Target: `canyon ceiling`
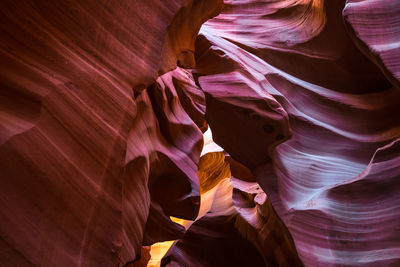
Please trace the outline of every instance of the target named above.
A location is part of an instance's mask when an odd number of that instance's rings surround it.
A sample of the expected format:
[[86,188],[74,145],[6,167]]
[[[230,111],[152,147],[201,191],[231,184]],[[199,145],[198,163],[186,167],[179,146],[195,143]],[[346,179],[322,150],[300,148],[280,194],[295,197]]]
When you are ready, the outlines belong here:
[[[63,1],[1,0],[0,9],[0,266],[206,266],[400,266],[400,1],[394,0],[106,0]],[[153,252],[158,243],[165,251],[155,261]]]

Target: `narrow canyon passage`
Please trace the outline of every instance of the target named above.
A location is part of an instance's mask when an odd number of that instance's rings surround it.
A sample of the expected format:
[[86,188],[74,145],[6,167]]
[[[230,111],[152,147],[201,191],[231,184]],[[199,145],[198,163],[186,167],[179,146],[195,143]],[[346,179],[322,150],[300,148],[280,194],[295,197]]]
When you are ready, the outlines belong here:
[[[182,266],[266,266],[286,265],[295,266],[302,266],[297,254],[292,238],[283,223],[276,214],[266,195],[255,180],[250,170],[230,157],[223,149],[213,142],[210,129],[204,133],[204,145],[199,163],[199,175],[201,200],[199,213],[195,221],[187,221],[171,217],[171,220],[184,226],[187,230],[183,238],[175,242],[169,241],[153,244],[150,248],[144,247],[145,253],[149,250],[151,258],[145,257],[142,264],[137,263],[133,266],[144,266],[146,261],[149,260],[146,266],[153,267],[162,265],[175,264]],[[273,252],[283,250],[286,254],[284,258]]]
[[400,266],[400,2],[385,0],[240,0],[54,1],[4,0],[0,5],[0,179],[0,266],[205,266]]

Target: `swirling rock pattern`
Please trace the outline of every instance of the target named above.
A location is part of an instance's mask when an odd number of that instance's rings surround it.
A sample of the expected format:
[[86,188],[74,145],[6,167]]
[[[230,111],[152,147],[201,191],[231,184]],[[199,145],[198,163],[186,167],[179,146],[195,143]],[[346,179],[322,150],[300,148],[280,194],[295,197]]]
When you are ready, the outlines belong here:
[[356,44],[381,67],[383,71],[391,82],[399,86],[400,74],[400,21],[399,17],[400,11],[400,3],[396,1],[368,0],[360,1],[351,1],[346,1],[346,5],[343,11],[344,18],[351,32],[350,34],[354,39]]
[[[204,24],[196,43],[197,77],[207,97],[207,119],[218,143],[235,159],[249,167],[292,235],[300,258],[306,266],[347,266],[351,265],[384,266],[400,264],[399,206],[400,199],[392,196],[398,195],[400,165],[398,161],[400,129],[400,102],[397,75],[397,44],[399,18],[396,3],[385,1],[311,1],[226,1],[226,7],[220,15]],[[271,143],[262,131],[261,119],[270,120],[274,118],[271,113],[260,116],[260,120],[251,120],[251,113],[258,113],[251,90],[259,94],[259,100],[271,99],[279,103],[268,107],[283,109],[289,121],[278,132],[291,130],[291,138],[280,145]],[[269,143],[270,149],[253,149],[256,141]],[[233,119],[238,121],[236,128],[231,128]],[[249,155],[260,160],[249,162]],[[250,109],[246,114],[239,113],[245,108]],[[208,107],[214,105],[216,109],[209,112]],[[269,110],[266,104],[261,110]],[[231,130],[223,132],[224,127]]]
[[199,216],[190,226],[184,236],[173,245],[162,261],[161,266],[275,266],[302,266],[289,232],[275,212],[265,193],[256,182],[247,182],[250,171],[245,167],[230,157],[225,157],[224,152],[211,152],[201,157],[199,165],[199,172],[201,195],[201,206]]
[[[174,215],[194,219],[197,215],[199,196],[197,169],[202,143],[201,131],[196,124],[203,125],[204,96],[195,84],[191,74],[179,68],[165,76],[161,75],[176,68],[177,63],[187,68],[194,56],[186,55],[178,62],[182,55],[194,50],[195,38],[202,22],[217,14],[223,1],[119,1],[114,3],[99,1],[2,1],[0,5],[0,62],[1,103],[0,122],[0,196],[0,266],[122,266],[139,258],[142,244],[182,236],[182,228],[170,221],[169,216]],[[159,231],[154,230],[154,221],[163,222],[164,228]]]
[[[0,176],[0,266],[145,266],[149,261],[149,246],[159,241],[176,240],[161,265],[207,266],[395,266],[400,264],[400,116],[399,2],[386,0],[242,0],[100,1],[17,1],[5,0],[0,3]],[[207,141],[204,150],[202,134],[211,128],[215,143]],[[171,216],[184,219],[183,226],[174,222]]]

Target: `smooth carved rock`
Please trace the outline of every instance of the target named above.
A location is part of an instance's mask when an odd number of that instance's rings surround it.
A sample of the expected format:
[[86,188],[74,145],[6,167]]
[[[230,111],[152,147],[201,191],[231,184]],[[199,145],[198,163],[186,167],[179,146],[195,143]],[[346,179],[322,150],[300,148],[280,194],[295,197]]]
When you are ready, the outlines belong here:
[[[144,152],[149,154],[149,161],[148,186],[152,202],[143,241],[145,245],[150,245],[156,242],[176,239],[182,236],[184,231],[183,227],[173,222],[168,217],[172,216],[192,220],[196,218],[200,202],[199,195],[197,167],[202,146],[202,132],[185,112],[179,100],[177,91],[179,87],[175,87],[173,81],[177,77],[181,77],[186,84],[192,82],[192,88],[196,87],[188,72],[178,69],[160,77],[155,85],[143,92],[137,100],[137,103],[145,102],[143,113],[138,115],[137,125],[133,126],[131,133],[133,154],[128,157],[137,158]],[[156,129],[152,133],[147,125],[156,125]],[[129,176],[135,177],[137,172],[129,172]],[[141,140],[142,144],[138,146],[136,140]],[[148,134],[147,141],[143,138]],[[186,87],[188,93],[190,87]],[[148,90],[151,98],[147,94]],[[137,150],[141,146],[141,151]],[[141,168],[146,168],[145,164]],[[143,128],[143,132],[139,131]]]
[[223,266],[256,266],[258,267],[265,266],[263,259],[256,249],[246,240],[242,237],[234,225],[234,219],[230,217],[204,217],[193,224],[186,233],[184,238],[176,243],[172,248],[172,254],[167,253],[167,257],[162,260],[161,266],[208,266],[212,267]]
[[[201,148],[201,132],[191,118],[199,124],[203,123],[200,113],[204,106],[201,93],[192,89],[196,87],[189,74],[180,74],[174,78],[176,84],[191,84],[177,93],[174,89],[162,91],[172,94],[173,110],[163,108],[164,102],[172,104],[162,93],[149,97],[149,88],[161,74],[175,69],[181,52],[194,49],[194,41],[201,24],[220,10],[222,1],[121,1],[110,3],[99,1],[70,2],[52,1],[3,1],[0,5],[1,36],[0,62],[1,103],[0,122],[1,215],[0,226],[0,266],[121,266],[138,258],[145,231],[151,227],[151,219],[147,224],[149,212],[152,219],[163,218],[171,225],[165,227],[166,235],[154,233],[148,241],[170,238],[172,228],[179,234],[181,230],[168,220],[170,214],[193,218],[197,215],[199,194],[197,172],[197,163]],[[161,123],[165,119],[179,127],[174,130]],[[170,194],[160,194],[161,187],[171,188]],[[183,108],[179,103],[178,97],[183,97]]]
[[[226,158],[223,152],[212,152],[202,156],[199,165],[199,172],[201,191],[201,206],[198,218],[189,227],[184,236],[175,242],[162,261],[162,266],[276,266],[303,266],[297,254],[295,246],[289,232],[274,210],[266,195],[256,182],[246,182],[251,175],[248,169],[231,158]],[[232,163],[234,167],[232,174],[230,167]]]
[[219,14],[224,5],[223,0],[212,0],[190,1],[186,0],[184,6],[179,9],[179,11],[175,16],[171,23],[167,28],[167,36],[166,36],[162,52],[161,62],[162,62],[160,70],[161,74],[171,70],[170,66],[177,66],[184,68],[195,68],[195,62],[194,53],[195,45],[195,41],[201,26],[205,21]]
[[[397,3],[370,1],[280,1],[242,3],[227,0],[222,14],[204,24],[196,43],[196,76],[207,97],[207,118],[216,141],[236,160],[250,168],[255,178],[267,195],[277,213],[285,224],[292,236],[300,258],[306,266],[327,265],[344,265],[355,266],[360,264],[386,266],[399,263],[399,223],[399,213],[394,211],[399,205],[399,198],[393,198],[397,191],[399,174],[395,170],[399,169],[397,140],[400,136],[400,115],[399,88],[396,76],[397,56]],[[263,115],[259,110],[269,110],[264,107],[255,106],[256,99],[262,102],[273,98],[288,119],[287,129],[291,128],[291,138],[277,146],[265,137],[272,131],[279,131],[270,114]],[[292,20],[290,15],[304,10],[304,6],[323,6],[304,13],[303,20]],[[301,37],[291,42],[279,42],[283,36],[291,36],[296,31]],[[261,28],[265,20],[269,20],[270,29],[252,32],[251,28]],[[311,31],[305,21],[312,21],[319,30]],[[270,151],[251,144],[265,144],[269,143]],[[269,38],[263,38],[263,33],[273,31]],[[252,91],[257,92],[258,98],[253,97]],[[251,96],[246,99],[243,94]]]
[[[182,236],[185,231],[183,227],[170,220],[170,216],[193,220],[197,217],[200,201],[197,167],[202,146],[202,132],[188,114],[180,103],[178,91],[187,95],[193,94],[199,97],[192,102],[197,104],[199,109],[193,109],[191,113],[197,119],[201,113],[201,106],[204,101],[198,91],[193,79],[189,73],[178,68],[172,72],[167,73],[157,79],[156,83],[144,91],[136,98],[137,107],[137,114],[128,137],[126,159],[127,166],[124,177],[127,181],[134,180],[145,181],[144,190],[148,190],[150,204],[148,208],[143,207],[148,213],[145,227],[141,235],[138,239],[143,238],[143,245],[150,245],[156,242],[176,239]],[[127,216],[124,221],[127,230],[123,232],[125,240],[129,241],[135,234],[132,230],[137,229],[137,221]],[[144,203],[130,198],[124,204],[129,209],[137,208],[139,203]],[[138,195],[134,192],[125,195],[133,198]],[[184,91],[179,85],[187,85]]]
[[357,1],[351,0],[346,2],[343,12],[343,15],[349,29],[350,35],[361,50],[369,56],[379,65],[388,79],[399,88],[400,84],[400,15],[400,3],[397,1],[371,0]]
[[[219,38],[226,40],[230,45],[234,44],[271,65],[304,81],[337,91],[357,94],[361,93],[382,91],[391,87],[385,76],[375,64],[366,57],[353,41],[353,36],[349,34],[343,20],[342,12],[345,7],[345,1],[319,1],[309,0],[295,1],[291,0],[277,1],[261,1],[253,0],[246,4],[235,1],[227,1],[225,10],[217,17],[204,24],[200,32],[205,37],[214,45],[214,40],[218,43],[212,49],[221,54],[224,49]],[[196,50],[199,73],[208,74],[212,71],[225,70],[226,58],[222,56],[214,57],[209,56],[207,60],[200,59],[203,49],[197,45]],[[237,64],[241,65],[244,55],[236,54],[237,59],[228,65]],[[263,35],[268,33],[268,39]],[[251,67],[257,66],[254,63]]]
[[254,245],[262,256],[266,266],[303,266],[302,262],[299,258],[297,251],[290,233],[275,211],[267,196],[257,183],[253,183],[245,182],[239,179],[231,178],[232,183],[234,188],[232,197],[235,209],[239,215],[236,220],[235,225],[242,235]]
[[[143,266],[149,262],[149,245],[160,241],[178,239],[163,260],[163,265],[216,266],[297,266],[303,264],[307,266],[394,266],[400,264],[400,190],[399,185],[400,171],[399,8],[398,1],[372,0],[299,0],[238,1],[230,0],[112,1],[3,1],[0,5],[0,236],[0,266]],[[200,157],[207,121],[213,133],[215,143],[209,142]],[[185,228],[171,220],[171,215],[185,218]],[[222,12],[202,26],[206,20]]]
[[[199,77],[199,82],[206,95],[207,108],[206,115],[206,119],[213,132],[213,139],[233,157],[242,163],[251,168],[259,165],[268,160],[268,154],[273,152],[273,148],[291,137],[291,131],[289,126],[287,114],[273,97],[256,85],[251,84],[244,74],[231,72],[226,76],[222,75],[204,76]],[[252,135],[262,136],[262,138],[246,138]],[[234,135],[226,135],[227,131],[235,133]],[[270,127],[270,131],[265,130],[266,125]],[[244,140],[239,143],[238,140]]]

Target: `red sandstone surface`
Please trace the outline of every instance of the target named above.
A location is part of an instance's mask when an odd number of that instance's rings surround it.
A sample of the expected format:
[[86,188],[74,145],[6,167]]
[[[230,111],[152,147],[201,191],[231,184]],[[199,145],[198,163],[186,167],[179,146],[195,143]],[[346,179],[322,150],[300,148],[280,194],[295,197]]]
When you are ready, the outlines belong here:
[[[51,1],[5,0],[0,3],[0,266],[228,266],[400,266],[400,2],[391,0],[242,0]],[[153,264],[154,246],[163,241],[175,241],[161,261]],[[207,127],[213,131],[211,141]]]

